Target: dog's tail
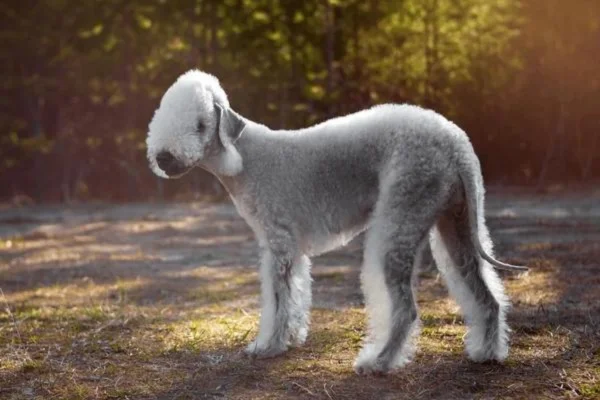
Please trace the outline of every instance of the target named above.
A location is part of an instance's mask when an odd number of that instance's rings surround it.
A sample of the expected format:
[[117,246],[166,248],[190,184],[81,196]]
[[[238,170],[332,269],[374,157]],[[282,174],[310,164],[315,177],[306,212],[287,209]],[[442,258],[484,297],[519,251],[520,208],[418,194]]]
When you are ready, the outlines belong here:
[[483,201],[478,198],[477,185],[477,179],[471,165],[459,162],[459,175],[463,185],[465,193],[470,230],[473,242],[477,251],[483,259],[498,269],[502,270],[523,272],[528,271],[528,267],[509,264],[497,260],[487,253],[482,246],[479,234],[479,213],[483,213]]

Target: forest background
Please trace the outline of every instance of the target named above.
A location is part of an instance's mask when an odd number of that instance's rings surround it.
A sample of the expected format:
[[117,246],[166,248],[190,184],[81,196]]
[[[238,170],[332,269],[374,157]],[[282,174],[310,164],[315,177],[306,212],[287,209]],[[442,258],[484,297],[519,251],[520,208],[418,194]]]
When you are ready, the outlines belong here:
[[232,106],[243,115],[274,128],[297,128],[384,102],[416,103],[443,113],[467,131],[482,162],[487,183],[503,185],[524,185],[542,188],[557,182],[563,185],[596,182],[600,177],[600,2],[596,0],[344,0],[111,0],[105,1],[25,0],[4,2],[0,7],[0,201],[23,198],[36,202],[171,200],[224,195],[218,183],[201,169],[178,181],[162,181],[152,175],[145,160],[145,139],[148,124],[166,88],[184,71],[195,67],[217,75],[229,96]]

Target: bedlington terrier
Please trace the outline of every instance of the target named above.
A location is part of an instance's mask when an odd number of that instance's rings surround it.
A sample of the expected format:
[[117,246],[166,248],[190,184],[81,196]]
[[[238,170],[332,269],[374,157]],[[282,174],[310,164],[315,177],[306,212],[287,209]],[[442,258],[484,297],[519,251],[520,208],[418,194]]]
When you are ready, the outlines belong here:
[[473,361],[504,360],[508,354],[507,298],[501,281],[493,268],[520,270],[527,269],[496,261],[492,255],[492,245],[484,219],[484,190],[479,161],[466,134],[457,126],[435,112],[410,105],[381,105],[299,130],[273,130],[243,117],[230,108],[228,99],[217,78],[204,72],[193,70],[182,75],[165,93],[149,125],[147,156],[152,170],[162,178],[178,178],[196,166],[213,173],[228,191],[238,211],[255,233],[261,250],[260,270],[262,306],[257,337],[245,350],[249,356],[262,358],[273,357],[305,342],[308,333],[311,298],[310,257],[338,248],[366,229],[364,257],[361,278],[368,318],[368,334],[353,367],[357,373],[388,373],[401,367],[413,357],[418,318],[412,284],[414,272],[424,245],[429,238],[435,259],[450,292],[460,305],[469,328],[465,341],[468,355]]

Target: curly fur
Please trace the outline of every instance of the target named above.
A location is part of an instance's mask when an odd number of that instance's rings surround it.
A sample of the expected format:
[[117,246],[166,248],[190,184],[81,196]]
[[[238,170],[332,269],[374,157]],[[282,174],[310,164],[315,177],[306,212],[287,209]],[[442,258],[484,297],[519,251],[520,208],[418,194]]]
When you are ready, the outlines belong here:
[[304,342],[308,331],[311,298],[310,257],[339,247],[367,229],[364,263],[361,278],[369,322],[369,332],[355,364],[358,373],[383,373],[396,370],[408,362],[414,353],[414,339],[418,333],[418,314],[413,292],[413,274],[425,241],[431,240],[433,253],[452,295],[458,300],[469,326],[466,344],[468,354],[474,361],[503,360],[508,354],[508,327],[505,320],[508,303],[501,281],[492,266],[511,267],[492,258],[492,247],[483,216],[483,183],[479,163],[467,136],[460,128],[435,112],[410,105],[382,105],[295,131],[276,131],[242,117],[230,108],[227,97],[214,76],[198,71],[190,71],[182,76],[167,90],[150,124],[147,142],[150,166],[157,175],[167,177],[165,170],[178,171],[170,176],[176,178],[197,165],[215,174],[228,191],[240,214],[254,230],[262,252],[260,270],[262,298],[262,310],[258,336],[245,350],[254,357],[272,357]]

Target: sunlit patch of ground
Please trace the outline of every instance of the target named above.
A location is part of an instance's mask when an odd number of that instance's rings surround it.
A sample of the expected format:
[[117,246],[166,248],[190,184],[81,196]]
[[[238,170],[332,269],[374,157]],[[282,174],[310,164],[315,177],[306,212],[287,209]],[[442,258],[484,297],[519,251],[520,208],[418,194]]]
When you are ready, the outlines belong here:
[[[297,398],[339,399],[600,398],[600,244],[600,218],[585,207],[559,203],[555,206],[530,200],[501,201],[492,198],[490,225],[497,244],[497,253],[504,259],[529,265],[532,271],[519,275],[503,274],[513,306],[508,319],[513,329],[511,354],[505,363],[473,364],[464,355],[463,340],[466,330],[456,304],[448,298],[442,280],[429,268],[420,275],[418,297],[422,327],[415,361],[391,377],[356,377],[351,368],[366,330],[358,277],[361,254],[360,239],[341,250],[314,260],[314,303],[311,333],[305,346],[273,360],[248,360],[241,352],[257,331],[259,282],[255,266],[257,255],[251,233],[230,206],[188,205],[135,205],[70,209],[7,210],[0,217],[0,399],[57,399],[152,398],[175,399],[216,398],[246,399]],[[568,210],[579,210],[569,218],[556,218],[554,209]],[[549,210],[546,219],[539,209]]]

